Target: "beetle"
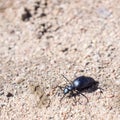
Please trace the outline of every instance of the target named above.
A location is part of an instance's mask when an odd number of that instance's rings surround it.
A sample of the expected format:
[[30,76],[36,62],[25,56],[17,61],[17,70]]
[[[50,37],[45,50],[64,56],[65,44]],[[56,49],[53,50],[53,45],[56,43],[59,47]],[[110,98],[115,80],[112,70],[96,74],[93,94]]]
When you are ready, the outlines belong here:
[[84,96],[87,100],[88,103],[88,99],[83,93],[82,95],[82,91],[93,86],[94,84],[95,86],[95,88],[94,89],[90,89],[92,90],[87,92],[92,92],[96,90],[96,89],[100,89],[100,93],[101,91],[102,93],[101,88],[98,88],[98,84],[99,82],[94,80],[94,79],[90,77],[82,76],[78,77],[71,82],[70,83],[69,80],[63,75],[62,75],[65,79],[68,83],[69,82],[69,85],[67,85],[64,87],[58,86],[62,91],[63,89],[63,94],[64,94],[60,101],[66,96],[64,95],[68,95],[66,94],[70,93],[69,96],[69,97],[74,96],[72,97],[76,98],[76,95],[80,94],[80,95]]

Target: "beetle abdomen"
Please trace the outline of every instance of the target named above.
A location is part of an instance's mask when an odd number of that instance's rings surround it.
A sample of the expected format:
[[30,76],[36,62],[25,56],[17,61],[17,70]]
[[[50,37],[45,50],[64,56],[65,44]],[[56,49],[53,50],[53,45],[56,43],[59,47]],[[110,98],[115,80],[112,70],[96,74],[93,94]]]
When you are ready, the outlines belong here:
[[82,76],[77,78],[73,81],[73,84],[77,90],[81,90],[85,88],[89,87],[93,85],[93,83],[95,83],[94,79],[93,79],[89,77]]

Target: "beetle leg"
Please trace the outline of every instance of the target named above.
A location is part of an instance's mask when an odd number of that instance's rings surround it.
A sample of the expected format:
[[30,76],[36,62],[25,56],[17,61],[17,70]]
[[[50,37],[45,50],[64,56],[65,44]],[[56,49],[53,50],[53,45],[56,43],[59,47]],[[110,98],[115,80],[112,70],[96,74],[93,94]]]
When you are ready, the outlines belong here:
[[73,97],[73,100],[76,106],[76,100],[77,102],[76,97],[76,95],[72,92],[74,91],[72,91],[71,90],[70,97]]
[[90,102],[89,101],[87,97],[82,93],[79,94],[83,96],[86,98],[87,102],[86,103]]
[[65,93],[61,99],[60,100],[60,104],[62,100],[65,96]]
[[[82,93],[78,91],[77,90],[77,95],[81,95],[85,97],[87,101],[86,103],[90,102],[89,101],[87,97]],[[80,102],[80,104],[81,104],[81,103]]]
[[58,96],[62,93],[58,92],[60,88],[61,92],[65,89],[63,88],[65,87],[57,86],[59,88],[54,95],[55,97],[57,95]]
[[100,94],[98,98],[98,100],[101,96],[101,94],[102,94],[104,89],[103,89],[99,87],[97,88],[100,90]]

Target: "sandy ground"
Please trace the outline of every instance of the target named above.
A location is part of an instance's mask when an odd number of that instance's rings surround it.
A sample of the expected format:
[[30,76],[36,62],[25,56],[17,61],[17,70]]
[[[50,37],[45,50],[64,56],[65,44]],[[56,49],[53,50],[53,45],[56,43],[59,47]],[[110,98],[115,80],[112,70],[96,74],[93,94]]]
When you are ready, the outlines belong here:
[[[120,120],[120,1],[118,0],[26,0],[4,0],[0,0],[0,120]],[[66,96],[60,103],[60,100],[63,95],[62,91],[56,86],[64,86],[67,84],[61,74],[64,74],[71,82],[77,76],[82,76],[80,75],[88,76],[99,82],[99,86],[104,90],[100,97],[99,89],[93,92],[88,93],[83,91],[83,93],[90,101],[86,104],[86,98],[82,96],[77,96],[76,101]]]

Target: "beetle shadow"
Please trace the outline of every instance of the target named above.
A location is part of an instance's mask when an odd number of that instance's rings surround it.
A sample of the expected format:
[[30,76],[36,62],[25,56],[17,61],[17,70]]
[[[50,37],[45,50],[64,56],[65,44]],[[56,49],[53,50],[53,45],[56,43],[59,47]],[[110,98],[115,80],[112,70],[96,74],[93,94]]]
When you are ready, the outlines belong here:
[[91,86],[87,87],[81,91],[84,92],[91,93],[97,91],[95,90],[101,89],[99,86],[99,82],[94,80],[92,77],[85,77],[85,79],[87,79],[94,82],[93,83]]

